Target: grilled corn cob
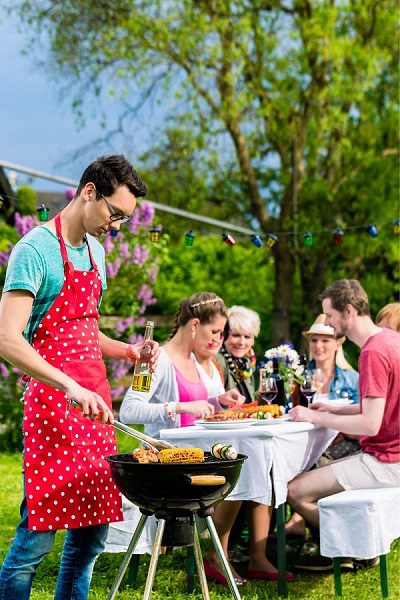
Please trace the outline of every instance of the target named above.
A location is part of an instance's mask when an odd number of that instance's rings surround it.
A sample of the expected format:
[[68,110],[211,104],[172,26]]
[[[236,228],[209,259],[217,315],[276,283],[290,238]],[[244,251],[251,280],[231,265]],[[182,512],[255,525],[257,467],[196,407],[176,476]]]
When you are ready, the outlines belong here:
[[164,449],[159,452],[159,458],[162,463],[195,463],[204,462],[204,451],[199,448],[172,448],[170,449]]

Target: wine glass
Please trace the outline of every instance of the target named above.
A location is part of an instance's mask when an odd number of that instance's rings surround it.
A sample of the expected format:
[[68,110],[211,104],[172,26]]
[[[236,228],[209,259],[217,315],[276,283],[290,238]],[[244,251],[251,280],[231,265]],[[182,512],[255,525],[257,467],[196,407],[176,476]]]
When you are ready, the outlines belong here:
[[320,368],[316,368],[312,370],[311,369],[312,376],[315,386],[317,390],[317,394],[319,394],[323,387],[325,383],[326,379],[324,372]]
[[267,375],[266,369],[260,369],[259,375],[260,375],[259,387],[258,392],[261,397],[262,401],[269,405],[270,405],[275,398],[278,392],[276,379]]
[[317,391],[316,385],[314,381],[313,374],[311,371],[305,371],[303,375],[302,381],[300,385],[300,389],[302,393],[307,399],[308,405],[312,403],[312,399],[314,395]]

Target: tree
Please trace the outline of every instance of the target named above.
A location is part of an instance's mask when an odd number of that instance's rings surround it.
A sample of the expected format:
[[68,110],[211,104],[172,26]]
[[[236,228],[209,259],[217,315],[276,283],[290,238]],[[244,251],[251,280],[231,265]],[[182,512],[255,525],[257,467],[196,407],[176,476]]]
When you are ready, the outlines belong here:
[[[275,286],[273,308],[273,341],[278,342],[289,337],[292,304],[297,284],[305,294],[300,301],[299,320],[307,323],[317,311],[317,297],[326,282],[327,274],[347,270],[346,275],[364,277],[363,263],[350,254],[351,241],[339,252],[332,253],[329,235],[320,236],[312,250],[298,243],[304,230],[325,231],[342,224],[361,225],[377,219],[394,220],[398,214],[390,208],[397,199],[398,180],[396,132],[397,72],[396,3],[392,0],[316,0],[177,0],[173,3],[160,0],[102,0],[93,4],[80,0],[27,0],[19,4],[22,19],[45,31],[50,41],[53,64],[62,76],[78,84],[77,110],[81,106],[84,89],[99,94],[105,84],[133,101],[132,107],[156,97],[165,111],[176,116],[183,136],[189,127],[198,155],[214,156],[214,172],[233,171],[234,191],[240,197],[241,219],[264,232],[287,232],[273,248],[275,260]],[[365,240],[359,244],[361,252],[371,256],[371,245]],[[393,260],[385,265],[393,280]]]

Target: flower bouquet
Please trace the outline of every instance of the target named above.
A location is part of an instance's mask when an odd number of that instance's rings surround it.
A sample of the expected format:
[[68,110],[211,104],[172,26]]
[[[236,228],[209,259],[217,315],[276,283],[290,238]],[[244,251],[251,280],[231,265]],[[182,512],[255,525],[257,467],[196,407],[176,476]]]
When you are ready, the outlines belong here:
[[279,367],[279,373],[285,383],[293,380],[298,383],[300,383],[302,379],[302,374],[304,370],[304,366],[300,364],[300,357],[296,350],[289,344],[281,344],[280,346],[270,349],[265,352],[265,358],[267,359],[264,366],[268,373],[273,373],[273,360],[275,357],[278,361]]

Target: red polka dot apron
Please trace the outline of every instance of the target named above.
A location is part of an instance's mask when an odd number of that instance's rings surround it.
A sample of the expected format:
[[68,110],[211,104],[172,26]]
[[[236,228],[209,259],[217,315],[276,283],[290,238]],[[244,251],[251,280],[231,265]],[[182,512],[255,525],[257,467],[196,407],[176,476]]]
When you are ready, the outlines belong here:
[[[108,464],[104,457],[117,452],[114,428],[108,424],[103,427],[99,421],[92,421],[70,406],[69,400],[64,392],[31,378],[24,392],[24,458],[26,493],[28,509],[28,525],[30,530],[45,531],[98,525],[121,520],[121,496],[112,480]],[[101,278],[86,239],[92,267],[92,271],[76,271],[69,260],[61,231],[60,215],[56,215],[55,221],[64,267],[64,283],[60,293],[36,330],[33,341],[33,347],[47,362],[60,369],[84,387],[97,392],[111,408],[110,390],[99,344],[98,313],[98,304],[101,292]]]

